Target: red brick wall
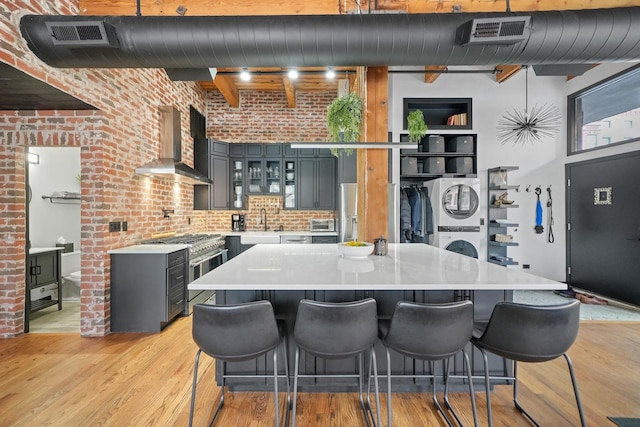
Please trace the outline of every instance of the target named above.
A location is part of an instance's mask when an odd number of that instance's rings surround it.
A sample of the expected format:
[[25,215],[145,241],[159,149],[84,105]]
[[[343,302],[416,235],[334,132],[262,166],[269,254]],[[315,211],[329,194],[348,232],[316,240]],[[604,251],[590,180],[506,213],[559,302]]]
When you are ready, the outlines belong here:
[[308,142],[326,141],[328,136],[326,125],[326,108],[337,95],[335,92],[297,92],[295,108],[288,108],[285,92],[241,91],[240,108],[231,108],[219,92],[207,92],[207,136],[229,142],[274,142],[278,143],[307,141]]
[[[0,60],[21,70],[96,107],[100,111],[80,112],[50,111],[0,111],[0,217],[0,228],[6,243],[0,251],[0,337],[10,337],[21,333],[24,327],[25,213],[25,181],[24,146],[81,146],[82,192],[81,219],[82,279],[81,333],[85,336],[103,336],[110,331],[109,286],[109,250],[133,244],[153,234],[172,230],[181,233],[198,231],[188,220],[193,204],[192,186],[185,184],[175,184],[138,177],[134,173],[134,168],[159,156],[159,105],[174,105],[182,112],[183,162],[193,164],[192,140],[189,135],[189,104],[204,113],[204,92],[193,82],[170,82],[163,70],[79,70],[57,69],[46,66],[29,51],[20,35],[18,25],[20,16],[25,13],[77,14],[77,3],[68,1],[16,3],[2,0],[0,9]],[[129,232],[108,233],[108,221],[128,220]],[[170,221],[163,218],[162,208],[173,208],[176,213]]]
[[[26,13],[77,14],[77,3],[72,1],[32,2],[0,0],[0,60],[21,70],[96,107],[98,111],[0,111],[0,230],[4,239],[0,257],[0,337],[10,337],[20,334],[24,330],[25,262],[25,177],[24,146],[81,146],[81,242],[82,258],[81,313],[81,334],[85,336],[103,336],[110,332],[110,265],[109,250],[137,243],[153,234],[166,232],[191,233],[230,230],[230,211],[194,212],[192,186],[136,176],[133,169],[159,156],[159,117],[157,106],[174,104],[182,113],[183,162],[193,165],[192,139],[189,135],[189,104],[207,115],[209,136],[232,142],[285,142],[326,140],[324,118],[327,104],[335,97],[335,93],[298,93],[294,109],[288,109],[284,92],[241,92],[241,108],[232,109],[218,93],[205,93],[195,82],[170,82],[163,70],[59,69],[46,66],[29,51],[18,30],[19,17]],[[307,229],[309,217],[332,217],[333,212],[281,211],[270,216],[272,223],[290,229]],[[254,226],[261,200],[252,196],[247,211],[250,230]],[[128,232],[108,233],[108,222],[127,220]],[[170,219],[163,218],[162,208],[175,209]]]

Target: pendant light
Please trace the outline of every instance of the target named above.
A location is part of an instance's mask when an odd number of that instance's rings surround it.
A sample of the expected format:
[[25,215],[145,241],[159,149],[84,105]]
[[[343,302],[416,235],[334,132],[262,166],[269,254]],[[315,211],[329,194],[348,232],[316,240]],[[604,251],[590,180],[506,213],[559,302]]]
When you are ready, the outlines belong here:
[[525,71],[525,106],[524,111],[516,109],[511,112],[507,112],[498,120],[497,131],[498,137],[503,145],[508,143],[519,144],[542,142],[546,139],[554,136],[560,130],[561,116],[560,112],[555,105],[546,103],[540,107],[537,103],[529,113],[528,108],[528,67],[524,65]]

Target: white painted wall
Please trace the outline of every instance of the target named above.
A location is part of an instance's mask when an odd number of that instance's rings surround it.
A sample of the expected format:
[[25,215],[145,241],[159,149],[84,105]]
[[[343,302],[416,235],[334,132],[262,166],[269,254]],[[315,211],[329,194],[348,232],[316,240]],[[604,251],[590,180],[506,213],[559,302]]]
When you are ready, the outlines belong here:
[[[477,156],[478,176],[481,181],[481,209],[485,219],[487,210],[487,169],[498,166],[519,166],[519,170],[508,174],[509,184],[521,184],[520,192],[509,192],[509,198],[521,207],[510,212],[510,218],[519,223],[520,228],[508,230],[521,245],[509,249],[509,255],[520,262],[519,266],[509,267],[522,269],[522,264],[529,264],[531,273],[559,281],[565,281],[565,162],[595,157],[640,149],[640,143],[628,144],[566,159],[566,96],[629,67],[630,63],[597,66],[580,77],[568,81],[564,76],[536,76],[532,69],[528,72],[529,101],[528,106],[529,112],[535,104],[549,103],[557,106],[563,116],[560,131],[555,137],[544,142],[525,145],[502,145],[497,138],[496,126],[499,118],[505,113],[514,109],[523,110],[525,106],[525,72],[521,72],[499,85],[492,74],[441,74],[433,84],[424,84],[422,74],[390,74],[389,95],[389,128],[395,141],[399,141],[399,134],[403,132],[402,123],[403,98],[473,98],[472,130],[466,132],[477,134]],[[543,222],[545,234],[534,233],[536,196],[533,191],[536,186],[542,186],[541,201],[544,209]],[[555,243],[547,243],[547,189],[551,185]],[[394,154],[393,182],[399,182],[399,159]],[[481,258],[486,259],[486,226],[482,230]],[[436,131],[440,133],[461,133],[448,131]],[[530,185],[530,192],[525,191]]]
[[69,204],[50,203],[49,199],[42,199],[42,195],[50,195],[54,192],[61,191],[80,192],[80,183],[76,178],[80,173],[80,148],[74,147],[32,147],[28,150],[40,156],[40,164],[29,164],[29,182],[33,196],[29,206],[29,228],[31,247],[54,247],[59,237],[63,236],[68,243],[73,242],[76,250],[80,250],[80,205],[77,201]]

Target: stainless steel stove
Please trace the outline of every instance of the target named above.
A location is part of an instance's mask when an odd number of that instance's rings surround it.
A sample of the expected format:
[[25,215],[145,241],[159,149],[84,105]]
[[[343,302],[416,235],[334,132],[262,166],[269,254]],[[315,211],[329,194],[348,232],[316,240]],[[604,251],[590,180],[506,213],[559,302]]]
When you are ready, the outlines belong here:
[[[225,249],[225,240],[223,236],[219,234],[187,234],[175,236],[145,240],[139,243],[144,244],[184,244],[188,246],[189,254],[189,283],[207,273],[223,263],[227,261],[227,249]],[[189,296],[188,313],[191,313],[193,304],[212,301],[215,295],[215,291],[188,291]]]

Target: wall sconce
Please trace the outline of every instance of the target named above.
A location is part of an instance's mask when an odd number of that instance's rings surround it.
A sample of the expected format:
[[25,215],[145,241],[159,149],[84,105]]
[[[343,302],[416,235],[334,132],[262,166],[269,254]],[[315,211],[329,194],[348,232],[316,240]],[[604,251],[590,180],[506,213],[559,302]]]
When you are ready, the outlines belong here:
[[34,164],[39,164],[39,155],[35,153],[28,152],[27,155],[27,159],[29,163]]
[[174,209],[162,209],[163,213],[163,217],[166,219],[170,219],[170,214],[174,214]]

